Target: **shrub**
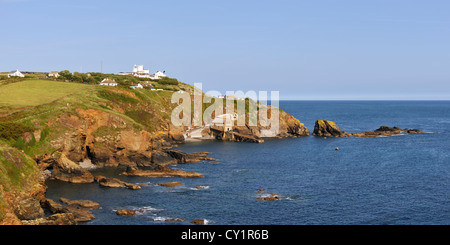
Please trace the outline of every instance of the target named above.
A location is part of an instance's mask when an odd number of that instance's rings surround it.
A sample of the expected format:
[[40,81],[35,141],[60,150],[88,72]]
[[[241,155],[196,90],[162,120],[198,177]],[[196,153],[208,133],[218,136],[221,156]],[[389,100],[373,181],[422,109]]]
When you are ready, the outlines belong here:
[[139,102],[138,100],[125,95],[124,94],[116,93],[110,91],[104,90],[100,90],[99,92],[98,90],[98,95],[103,98],[116,103],[122,102],[125,103],[137,104]]
[[17,139],[22,136],[25,132],[28,132],[33,131],[33,128],[22,123],[18,122],[0,122],[0,138],[7,139],[7,140],[12,139]]
[[163,77],[164,78],[160,78],[158,81],[159,84],[168,85],[178,85],[179,81],[176,79],[175,78]]

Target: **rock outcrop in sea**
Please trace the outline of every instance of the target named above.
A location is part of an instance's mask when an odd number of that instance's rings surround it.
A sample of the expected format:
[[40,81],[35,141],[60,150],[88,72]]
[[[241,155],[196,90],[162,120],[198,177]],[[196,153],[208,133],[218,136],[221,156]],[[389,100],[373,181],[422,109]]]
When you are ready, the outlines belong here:
[[413,134],[421,133],[425,133],[424,131],[417,129],[411,129],[407,128],[403,129],[396,126],[394,127],[382,126],[377,129],[372,131],[349,133],[340,130],[340,129],[335,122],[324,120],[318,120],[315,122],[315,126],[313,134],[314,136],[327,137],[364,137],[362,138],[372,137],[387,136],[398,135],[402,133]]
[[331,137],[329,136],[339,137],[343,136],[345,133],[346,132],[341,132],[340,128],[333,122],[332,121],[322,120],[317,120],[315,123],[314,131],[313,131],[312,135],[316,136]]

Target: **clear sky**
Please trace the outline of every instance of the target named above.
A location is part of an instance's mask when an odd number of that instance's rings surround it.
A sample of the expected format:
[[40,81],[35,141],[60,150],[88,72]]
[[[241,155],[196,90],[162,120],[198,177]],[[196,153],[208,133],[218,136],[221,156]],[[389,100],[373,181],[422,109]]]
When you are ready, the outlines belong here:
[[241,90],[245,92],[251,90],[280,91],[281,99],[450,99],[450,0],[343,0],[275,1],[195,0],[123,1],[89,0],[65,1],[35,0],[0,0],[0,72],[18,69],[28,71],[59,71],[64,69],[80,72],[99,72],[102,63],[105,74],[131,71],[133,64],[142,64],[152,72],[165,70],[168,75],[190,84],[201,81],[204,90],[233,91]]

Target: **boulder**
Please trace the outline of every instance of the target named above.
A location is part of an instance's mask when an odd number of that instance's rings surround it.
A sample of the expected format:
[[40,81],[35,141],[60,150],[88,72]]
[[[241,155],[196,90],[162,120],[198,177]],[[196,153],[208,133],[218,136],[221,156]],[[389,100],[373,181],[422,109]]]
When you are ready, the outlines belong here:
[[134,190],[137,190],[141,188],[139,185],[127,183],[116,178],[101,176],[96,176],[95,179],[95,181],[99,183],[100,186],[108,187],[113,188],[119,188],[123,187]]
[[32,220],[45,217],[44,216],[44,212],[42,208],[41,207],[40,202],[29,195],[25,193],[21,192],[16,192],[15,196],[13,197],[14,199],[11,205],[13,207],[11,207],[18,219],[23,220]]
[[53,170],[52,177],[59,180],[67,182],[76,183],[90,183],[94,182],[94,176],[88,171],[84,169],[74,162],[68,159],[63,153],[58,160],[56,165],[54,165]]
[[41,201],[41,206],[47,210],[54,214],[63,212],[63,207],[62,205],[58,203],[53,200],[46,198],[45,200]]
[[78,222],[86,222],[96,218],[95,217],[89,209],[77,206],[74,206],[70,205],[63,208],[63,212],[65,213],[69,213],[73,215],[75,221]]
[[137,211],[138,210],[119,209],[121,210],[117,210],[116,213],[117,215],[124,216],[135,216]]

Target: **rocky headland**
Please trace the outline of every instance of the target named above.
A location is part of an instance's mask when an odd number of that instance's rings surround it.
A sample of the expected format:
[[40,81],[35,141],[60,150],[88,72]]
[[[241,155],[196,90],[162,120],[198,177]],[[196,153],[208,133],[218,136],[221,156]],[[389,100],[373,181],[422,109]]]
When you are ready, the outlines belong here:
[[[46,181],[50,179],[77,184],[92,183],[96,182],[103,188],[126,188],[138,191],[142,186],[125,182],[113,177],[94,176],[90,169],[105,167],[124,167],[128,169],[122,175],[129,176],[163,177],[172,176],[187,178],[200,178],[204,176],[200,173],[189,172],[169,167],[171,165],[217,161],[209,156],[209,152],[186,153],[173,148],[186,142],[185,133],[188,127],[176,127],[171,124],[170,116],[175,105],[170,102],[173,92],[167,91],[156,92],[144,90],[132,90],[124,88],[111,88],[91,85],[86,93],[74,94],[49,103],[6,113],[0,118],[0,123],[5,123],[13,136],[0,143],[0,224],[74,224],[87,221],[94,218],[89,209],[73,203],[67,204],[61,200],[55,201],[46,198]],[[215,140],[263,143],[265,136],[264,131],[268,127],[247,126],[234,127],[232,131],[216,133],[209,131],[209,135],[214,135]],[[270,135],[277,138],[308,136],[310,131],[297,119],[280,109],[280,125],[276,135]],[[52,214],[46,217],[44,210],[48,210]]]

